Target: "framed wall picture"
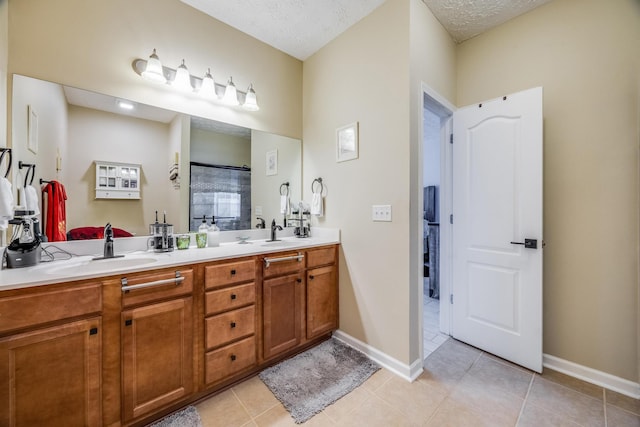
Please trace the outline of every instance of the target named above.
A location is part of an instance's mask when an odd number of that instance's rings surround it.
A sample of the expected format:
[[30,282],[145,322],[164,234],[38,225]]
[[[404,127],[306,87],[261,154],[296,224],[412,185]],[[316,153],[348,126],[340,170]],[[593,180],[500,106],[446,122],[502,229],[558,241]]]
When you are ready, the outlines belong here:
[[356,159],[358,158],[358,144],[359,140],[358,129],[358,121],[339,128],[336,130],[336,156],[337,162],[339,162]]
[[273,175],[277,175],[278,169],[278,161],[277,150],[278,149],[266,152],[266,175],[268,176]]
[[28,105],[28,125],[27,148],[36,155],[38,151],[38,116],[36,112],[31,105]]

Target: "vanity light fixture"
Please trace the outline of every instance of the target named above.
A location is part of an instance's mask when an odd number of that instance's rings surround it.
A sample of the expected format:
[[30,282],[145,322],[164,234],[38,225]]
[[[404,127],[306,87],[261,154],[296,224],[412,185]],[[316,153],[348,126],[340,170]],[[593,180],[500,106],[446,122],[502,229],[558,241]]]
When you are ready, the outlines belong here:
[[240,104],[239,103],[237,95],[237,91],[234,83],[233,82],[232,77],[229,77],[222,100],[222,102],[228,105],[236,106]]
[[258,111],[259,109],[257,102],[256,94],[252,84],[250,84],[247,90],[245,98],[245,101],[243,105],[243,108],[250,111]]
[[185,64],[184,58],[181,65],[177,68],[174,79],[171,83],[172,87],[174,87],[179,90],[187,92],[193,92],[193,87],[191,84],[191,77]]
[[[209,68],[202,78],[190,75],[184,61],[176,70],[162,66],[155,49],[148,60],[140,59],[135,59],[132,64],[134,71],[139,75],[146,79],[155,83],[167,84],[182,91],[189,92],[196,92],[200,95],[211,100],[218,101],[230,106],[239,106],[249,111],[258,111],[259,109],[257,102],[256,93],[251,83],[246,93],[237,90],[231,76],[226,86],[216,83],[213,78]],[[222,97],[219,96],[220,92],[224,94]]]
[[166,83],[167,80],[163,73],[163,68],[159,58],[156,53],[156,49],[154,48],[152,53],[146,63],[145,69],[141,72],[142,77],[150,81],[157,83]]
[[215,87],[215,82],[211,74],[210,69],[208,69],[203,78],[202,83],[198,92],[202,96],[208,98],[214,99],[218,98]]

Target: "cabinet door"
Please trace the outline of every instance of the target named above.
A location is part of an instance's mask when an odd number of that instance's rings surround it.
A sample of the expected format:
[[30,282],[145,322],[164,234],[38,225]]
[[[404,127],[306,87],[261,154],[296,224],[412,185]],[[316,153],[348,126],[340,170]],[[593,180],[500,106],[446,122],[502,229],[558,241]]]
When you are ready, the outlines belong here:
[[338,328],[338,306],[337,291],[336,270],[335,266],[321,267],[307,271],[307,322],[306,338],[311,339],[322,335]]
[[192,297],[153,304],[125,311],[122,315],[123,347],[123,397],[124,419],[129,420],[153,412],[160,407],[188,396],[193,390],[193,340]]
[[0,425],[5,426],[99,426],[101,422],[101,321],[98,317],[11,336],[0,340]]
[[300,274],[293,274],[263,281],[263,306],[264,320],[263,324],[264,332],[263,336],[264,342],[263,350],[265,359],[297,346],[301,342],[302,314],[303,281]]

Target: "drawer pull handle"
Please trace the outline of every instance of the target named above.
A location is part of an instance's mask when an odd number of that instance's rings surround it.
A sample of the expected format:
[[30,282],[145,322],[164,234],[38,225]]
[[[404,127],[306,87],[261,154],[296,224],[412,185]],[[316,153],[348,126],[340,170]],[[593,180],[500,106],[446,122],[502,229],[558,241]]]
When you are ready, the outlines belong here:
[[186,277],[181,276],[180,271],[176,271],[175,278],[165,279],[134,285],[128,285],[127,277],[121,278],[121,289],[123,292],[127,292],[131,290],[139,289],[156,286],[174,283],[177,287]]
[[231,300],[235,300],[237,298],[236,294],[231,294],[231,297],[230,295]]
[[231,328],[235,328],[236,326],[236,322],[231,322],[230,325]]
[[296,260],[300,263],[304,258],[304,254],[303,254],[299,252],[297,255],[275,258],[264,258],[265,268],[268,268],[272,263]]
[[235,361],[236,359],[236,355],[234,354],[233,353],[230,357],[231,361]]
[[232,276],[236,275],[236,270],[234,269],[233,268],[230,272]]

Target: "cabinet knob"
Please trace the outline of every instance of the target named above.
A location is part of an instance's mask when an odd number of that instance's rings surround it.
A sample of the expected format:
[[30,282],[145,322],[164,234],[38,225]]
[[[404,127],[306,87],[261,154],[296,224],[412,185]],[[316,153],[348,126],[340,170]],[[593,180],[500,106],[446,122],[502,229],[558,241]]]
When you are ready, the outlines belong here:
[[236,355],[234,354],[233,353],[230,357],[231,361],[235,361],[236,359]]
[[89,335],[96,335],[98,332],[98,328],[96,327],[94,327],[89,330]]
[[230,295],[231,300],[235,300],[237,298],[236,294],[231,294],[231,297]]
[[314,275],[310,275],[309,277],[312,281],[314,279]]
[[231,322],[230,325],[231,328],[235,328],[236,326],[236,322]]
[[302,279],[301,278],[297,278],[296,281],[297,283],[301,283],[302,281]]
[[236,270],[234,269],[232,269],[230,273],[231,273],[232,276],[236,275]]
[[131,326],[132,324],[132,319],[129,319],[125,320],[125,326]]

